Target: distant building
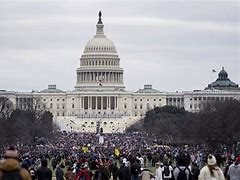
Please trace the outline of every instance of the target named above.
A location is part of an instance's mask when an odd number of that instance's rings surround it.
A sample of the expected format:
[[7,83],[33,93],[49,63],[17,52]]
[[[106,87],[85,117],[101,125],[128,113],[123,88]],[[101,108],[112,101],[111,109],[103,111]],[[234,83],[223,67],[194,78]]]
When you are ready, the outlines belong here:
[[100,13],[96,29],[96,34],[86,45],[80,59],[80,67],[76,70],[77,76],[75,90],[71,91],[65,91],[57,89],[56,85],[49,85],[48,88],[41,91],[21,92],[8,91],[4,90],[0,91],[0,96],[8,97],[13,103],[15,109],[28,109],[29,104],[33,104],[37,108],[48,110],[54,115],[54,120],[59,126],[61,130],[84,132],[96,132],[97,128],[102,128],[104,133],[110,133],[123,132],[128,126],[142,118],[148,110],[158,107],[169,105],[185,108],[186,111],[196,112],[200,110],[203,102],[209,102],[236,99],[240,99],[240,92],[237,85],[229,80],[226,71],[223,69],[219,74],[219,78],[208,86],[205,90],[197,90],[185,92],[162,92],[152,88],[152,85],[145,85],[143,89],[140,89],[135,92],[126,91],[124,86],[123,75],[124,70],[120,66],[120,60],[113,42],[106,37],[103,30],[104,26],[101,17]]
[[218,77],[216,81],[215,81],[210,84],[207,85],[209,86],[204,89],[211,89],[215,88],[213,89],[224,90],[228,90],[233,91],[231,90],[240,91],[240,89],[237,84],[233,82],[228,78],[228,74],[224,69],[224,67],[222,67],[222,70],[218,73]]

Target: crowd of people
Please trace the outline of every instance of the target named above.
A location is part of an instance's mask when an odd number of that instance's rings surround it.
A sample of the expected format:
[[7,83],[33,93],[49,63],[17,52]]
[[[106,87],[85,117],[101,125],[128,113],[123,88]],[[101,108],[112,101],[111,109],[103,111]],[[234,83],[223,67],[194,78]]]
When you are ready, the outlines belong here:
[[58,135],[57,139],[50,141],[39,137],[34,144],[28,145],[19,143],[10,147],[3,147],[0,152],[0,180],[16,180],[20,179],[27,180],[50,180],[55,178],[57,180],[111,180],[149,180],[153,179],[158,180],[224,180],[227,178],[230,180],[240,180],[240,156],[236,156],[232,149],[224,145],[214,151],[210,151],[206,145],[160,145],[139,133],[111,134],[73,133],[64,132]]

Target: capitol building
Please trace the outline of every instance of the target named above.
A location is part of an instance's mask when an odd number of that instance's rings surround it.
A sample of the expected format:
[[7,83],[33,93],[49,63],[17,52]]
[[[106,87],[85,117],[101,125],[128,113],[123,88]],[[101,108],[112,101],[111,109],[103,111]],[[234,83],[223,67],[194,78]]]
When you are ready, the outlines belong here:
[[0,90],[0,96],[6,97],[12,102],[15,109],[27,109],[29,104],[35,104],[40,109],[48,110],[53,114],[54,120],[61,130],[83,132],[96,132],[97,126],[102,127],[105,133],[114,133],[123,132],[129,126],[144,117],[145,113],[150,109],[167,105],[181,107],[190,112],[197,112],[201,109],[204,102],[209,102],[236,99],[240,100],[240,89],[237,84],[229,80],[227,72],[223,69],[219,72],[217,80],[207,85],[203,90],[199,90],[179,92],[162,92],[153,88],[150,84],[146,85],[141,89],[134,92],[127,91],[124,84],[124,70],[120,65],[120,59],[115,46],[112,41],[108,39],[104,32],[104,25],[101,16],[101,12],[99,12],[98,21],[96,25],[96,33],[90,41],[86,45],[80,59],[80,65],[76,70],[76,84],[73,91],[66,91],[57,89],[56,85],[49,85],[48,88],[40,91],[24,92],[19,92],[4,90]]

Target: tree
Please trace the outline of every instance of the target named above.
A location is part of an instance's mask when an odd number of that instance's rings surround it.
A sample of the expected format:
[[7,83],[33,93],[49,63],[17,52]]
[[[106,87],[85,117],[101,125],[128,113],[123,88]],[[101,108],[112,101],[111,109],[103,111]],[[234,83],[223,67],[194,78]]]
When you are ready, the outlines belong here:
[[171,106],[166,106],[154,108],[154,109],[147,112],[142,124],[142,126],[138,126],[140,131],[144,131],[155,139],[157,139],[161,143],[166,143],[170,144],[175,143],[199,144],[203,143],[209,145],[209,147],[215,148],[220,145],[225,144],[231,146],[235,143],[235,146],[240,139],[240,101],[234,100],[230,100],[228,101],[220,101],[210,102],[203,104],[203,109],[198,113],[191,113],[186,111],[182,108],[179,108]]
[[9,117],[10,117],[10,116],[13,111],[13,105],[11,101],[6,97],[0,97],[0,120],[3,120]]
[[240,130],[239,132],[240,124],[240,102],[236,100],[232,100],[228,101],[217,101],[212,103],[208,103],[204,104],[204,108],[203,109],[198,115],[198,123],[195,128],[197,133],[195,134],[201,139],[209,144],[214,147],[221,144],[226,144],[230,145],[235,144],[239,141],[240,137]]
[[166,142],[167,143],[179,143],[181,138],[181,133],[183,128],[182,125],[186,121],[188,112],[186,112],[183,108],[179,108],[172,106],[164,106],[162,107],[157,107],[152,110],[148,111],[144,119],[143,127],[148,133],[156,138],[161,139],[162,143]]

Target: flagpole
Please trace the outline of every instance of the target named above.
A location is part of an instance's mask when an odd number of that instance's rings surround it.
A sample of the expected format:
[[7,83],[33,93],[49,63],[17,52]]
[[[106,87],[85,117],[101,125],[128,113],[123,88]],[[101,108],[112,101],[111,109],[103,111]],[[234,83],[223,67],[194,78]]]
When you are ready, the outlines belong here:
[[211,79],[212,81],[211,86],[211,90],[213,90],[213,85],[214,79],[213,74],[217,72],[216,71],[215,69],[212,69],[211,74]]

